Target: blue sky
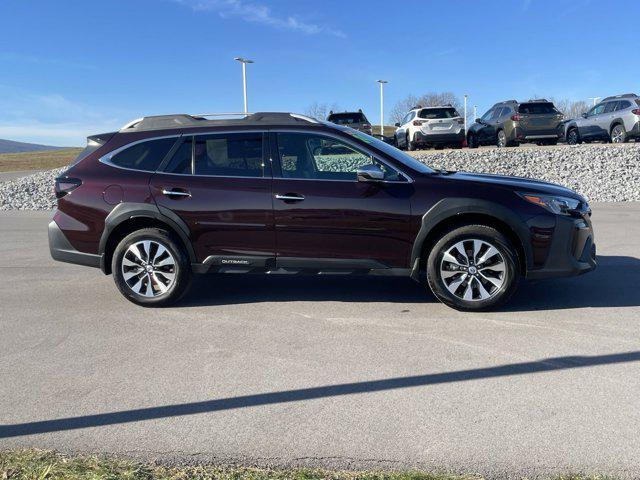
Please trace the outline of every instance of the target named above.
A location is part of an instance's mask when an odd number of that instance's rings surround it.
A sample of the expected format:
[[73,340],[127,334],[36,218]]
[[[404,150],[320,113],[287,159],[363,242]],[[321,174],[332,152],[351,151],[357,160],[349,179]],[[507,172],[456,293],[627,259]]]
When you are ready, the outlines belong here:
[[528,98],[535,94],[575,100],[640,90],[640,63],[635,57],[640,49],[638,30],[639,0],[618,0],[613,18],[608,0],[424,0],[402,4],[369,0],[115,0],[0,0],[0,138],[60,145],[82,145],[89,134],[116,129],[128,121],[147,114],[241,111],[242,107],[241,68],[232,58],[242,55],[257,62],[248,67],[250,111],[304,111],[313,101],[339,105],[342,109],[362,108],[376,124],[379,118],[379,92],[376,80],[382,77],[390,82],[385,89],[385,111],[404,96],[441,90],[470,95],[469,105],[477,104],[480,113],[497,100]]

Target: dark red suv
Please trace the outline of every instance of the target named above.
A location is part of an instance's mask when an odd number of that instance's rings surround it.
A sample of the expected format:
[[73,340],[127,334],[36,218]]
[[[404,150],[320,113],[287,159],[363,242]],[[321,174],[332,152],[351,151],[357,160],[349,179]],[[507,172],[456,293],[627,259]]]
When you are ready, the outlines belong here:
[[350,128],[297,115],[282,113],[256,113],[239,118],[214,120],[201,116],[180,115],[145,117],[116,132],[89,137],[87,147],[56,183],[58,208],[49,227],[50,254],[57,260],[96,267],[113,274],[117,287],[127,299],[144,306],[171,305],[185,293],[194,274],[210,272],[231,273],[348,274],[407,276],[419,281],[424,276],[434,294],[446,304],[465,311],[495,307],[511,297],[521,277],[534,278],[575,275],[595,269],[595,250],[589,207],[584,198],[565,187],[527,179],[433,170],[392,146]]

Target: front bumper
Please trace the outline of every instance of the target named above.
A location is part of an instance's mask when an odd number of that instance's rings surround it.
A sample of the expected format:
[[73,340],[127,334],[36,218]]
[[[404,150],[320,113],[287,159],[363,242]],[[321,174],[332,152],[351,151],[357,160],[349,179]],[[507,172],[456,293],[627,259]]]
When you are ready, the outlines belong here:
[[53,220],[49,223],[48,230],[48,236],[50,253],[53,259],[58,261],[63,262],[99,268],[101,264],[101,255],[92,254],[81,252],[75,249],[71,244],[55,221]]
[[435,133],[426,134],[418,130],[414,135],[414,143],[423,144],[461,144],[465,139],[464,128],[457,132]]
[[590,272],[596,268],[596,249],[593,230],[589,216],[584,216],[579,218],[558,216],[551,243],[546,260],[541,268],[529,270],[526,277],[530,279],[536,279],[575,276]]

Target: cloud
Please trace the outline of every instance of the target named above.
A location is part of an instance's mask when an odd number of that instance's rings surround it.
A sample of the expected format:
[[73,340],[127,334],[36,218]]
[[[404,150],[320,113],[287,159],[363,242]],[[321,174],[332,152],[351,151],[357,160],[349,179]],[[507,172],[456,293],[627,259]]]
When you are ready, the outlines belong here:
[[310,23],[300,20],[296,15],[281,16],[275,15],[268,6],[257,3],[247,2],[243,0],[173,0],[176,2],[189,7],[196,11],[206,11],[217,12],[221,18],[239,18],[246,22],[255,23],[266,25],[274,28],[293,31],[311,35],[325,34],[341,38],[347,37],[343,32],[326,25],[322,25],[314,23]]
[[63,146],[83,145],[88,135],[115,130],[134,117],[123,112],[116,112],[111,109],[98,109],[69,99],[57,93],[35,93],[0,84],[0,138],[7,138],[13,140],[40,143]]

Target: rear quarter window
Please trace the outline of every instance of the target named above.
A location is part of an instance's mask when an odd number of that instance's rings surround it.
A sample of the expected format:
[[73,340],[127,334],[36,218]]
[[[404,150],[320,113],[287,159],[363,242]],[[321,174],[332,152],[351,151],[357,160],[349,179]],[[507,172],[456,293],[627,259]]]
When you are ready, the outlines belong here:
[[155,171],[158,167],[175,142],[177,138],[163,138],[165,139],[150,140],[139,143],[127,148],[112,156],[109,161],[114,165],[123,168],[145,171]]

